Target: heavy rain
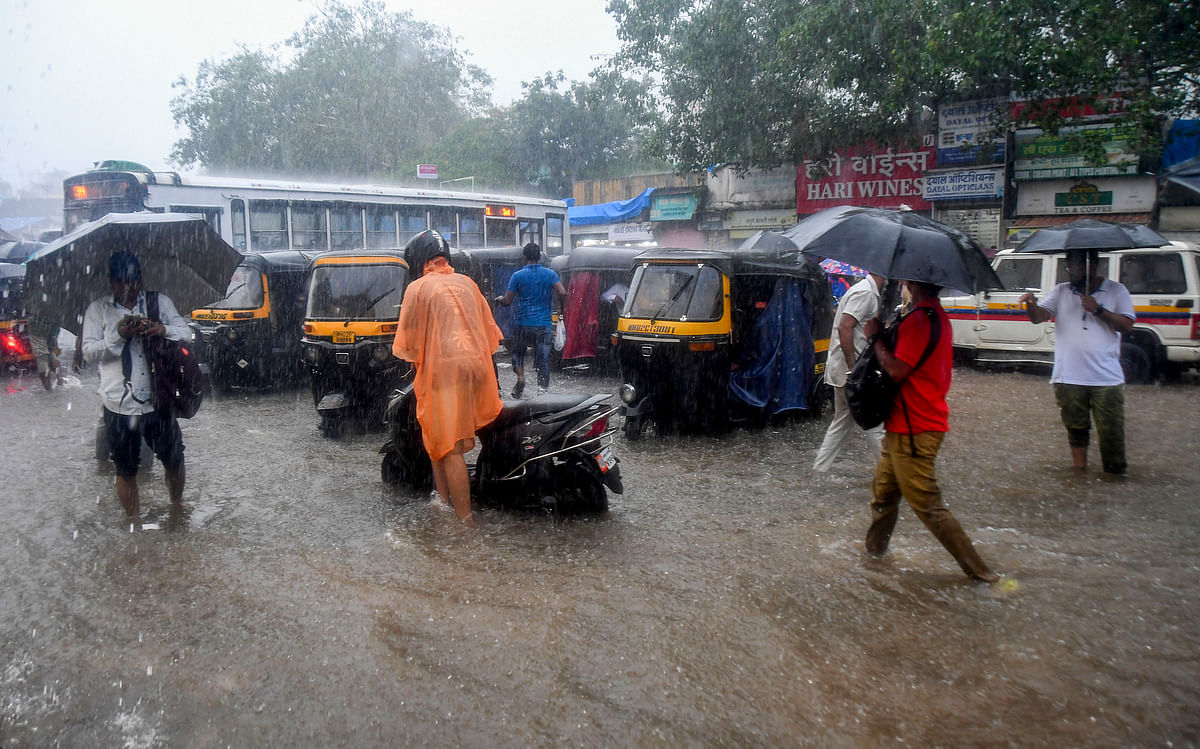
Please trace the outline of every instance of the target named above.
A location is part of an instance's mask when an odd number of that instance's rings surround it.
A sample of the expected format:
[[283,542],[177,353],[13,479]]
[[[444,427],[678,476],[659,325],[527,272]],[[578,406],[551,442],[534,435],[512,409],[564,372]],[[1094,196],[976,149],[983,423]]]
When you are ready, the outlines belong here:
[[[972,584],[906,509],[888,555],[876,560],[863,552],[872,461],[859,437],[827,477],[813,478],[810,467],[827,419],[801,420],[714,436],[617,440],[627,487],[601,516],[568,517],[480,508],[477,529],[464,528],[423,494],[386,487],[379,479],[378,433],[323,439],[307,391],[237,391],[211,400],[184,428],[190,470],[184,510],[171,512],[158,464],[139,476],[148,525],[131,533],[113,496],[111,467],[94,459],[95,371],[71,375],[63,389],[46,392],[33,376],[5,378],[0,408],[9,442],[0,473],[3,486],[1,728],[5,746],[497,745],[764,745],[1187,746],[1197,741],[1197,505],[1195,383],[1128,387],[1129,478],[1073,472],[1045,374],[957,369],[951,393],[952,427],[937,468],[944,495],[985,558],[1007,577],[1000,586]],[[555,391],[613,391],[613,378],[567,373],[554,382]]]

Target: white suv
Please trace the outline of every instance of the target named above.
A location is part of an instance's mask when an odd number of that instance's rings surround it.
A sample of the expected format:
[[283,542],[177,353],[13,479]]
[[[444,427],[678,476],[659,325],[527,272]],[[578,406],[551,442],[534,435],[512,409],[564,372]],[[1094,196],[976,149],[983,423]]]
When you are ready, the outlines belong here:
[[[1192,243],[1174,242],[1163,247],[1102,252],[1099,260],[1104,275],[1127,286],[1137,315],[1133,329],[1122,342],[1122,365],[1129,383],[1149,382],[1156,376],[1169,380],[1178,376],[1184,369],[1200,367],[1200,249]],[[1054,321],[1036,325],[1029,321],[1018,299],[1025,291],[1032,291],[1040,300],[1054,285],[1066,280],[1065,256],[1022,253],[1006,250],[998,253],[992,265],[1006,288],[967,296],[944,296],[942,302],[952,321],[955,351],[962,357],[979,363],[1025,365],[1054,363]]]

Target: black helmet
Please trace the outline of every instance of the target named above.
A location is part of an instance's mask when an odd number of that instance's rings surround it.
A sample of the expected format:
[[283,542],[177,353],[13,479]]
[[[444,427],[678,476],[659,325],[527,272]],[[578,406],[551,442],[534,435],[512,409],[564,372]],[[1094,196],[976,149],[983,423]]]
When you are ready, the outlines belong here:
[[404,253],[405,260],[409,267],[410,280],[418,278],[423,274],[424,265],[430,260],[440,256],[449,259],[450,255],[449,247],[445,240],[436,230],[426,230],[412,237],[405,246]]

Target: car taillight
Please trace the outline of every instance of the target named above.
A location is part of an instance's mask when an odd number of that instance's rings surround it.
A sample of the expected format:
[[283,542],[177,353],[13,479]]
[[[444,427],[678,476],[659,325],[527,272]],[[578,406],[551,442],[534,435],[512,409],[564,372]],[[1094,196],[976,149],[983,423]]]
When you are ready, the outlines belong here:
[[1200,314],[1193,314],[1191,317],[1191,326],[1190,337],[1193,339],[1200,339]]
[[601,435],[607,428],[608,420],[608,416],[606,415],[593,421],[583,439],[589,439],[593,437]]

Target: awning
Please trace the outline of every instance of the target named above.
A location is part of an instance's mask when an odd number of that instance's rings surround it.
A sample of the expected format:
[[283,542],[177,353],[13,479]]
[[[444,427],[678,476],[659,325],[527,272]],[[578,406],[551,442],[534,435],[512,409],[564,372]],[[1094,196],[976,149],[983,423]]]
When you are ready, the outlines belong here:
[[569,224],[572,228],[581,226],[622,223],[640,216],[645,211],[649,204],[651,194],[655,192],[656,188],[650,187],[632,199],[599,204],[568,207],[568,214]]
[[1025,217],[1013,220],[1009,225],[1010,228],[1041,228],[1061,225],[1085,218],[1089,218],[1116,223],[1141,224],[1149,224],[1152,216],[1148,213],[1129,213],[1127,214],[1080,214]]

